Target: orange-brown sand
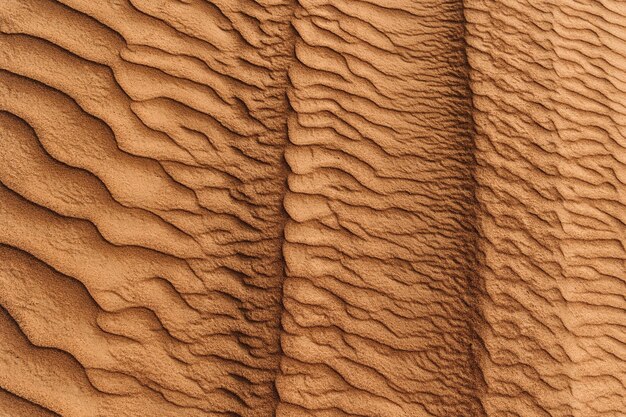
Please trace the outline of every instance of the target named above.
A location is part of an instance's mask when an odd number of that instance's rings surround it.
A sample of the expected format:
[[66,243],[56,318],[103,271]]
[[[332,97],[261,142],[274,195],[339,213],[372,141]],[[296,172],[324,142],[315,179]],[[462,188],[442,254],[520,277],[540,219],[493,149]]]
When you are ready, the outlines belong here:
[[0,0],[0,417],[625,417],[626,405],[626,5],[616,0]]

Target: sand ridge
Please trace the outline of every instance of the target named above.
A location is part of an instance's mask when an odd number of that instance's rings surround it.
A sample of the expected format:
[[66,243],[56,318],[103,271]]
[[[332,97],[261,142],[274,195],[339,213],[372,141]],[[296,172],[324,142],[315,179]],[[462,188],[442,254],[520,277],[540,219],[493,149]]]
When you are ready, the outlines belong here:
[[44,416],[93,417],[181,416],[306,417],[620,417],[626,407],[624,228],[623,146],[626,129],[626,11],[620,1],[404,0],[3,0],[0,9],[0,417]]

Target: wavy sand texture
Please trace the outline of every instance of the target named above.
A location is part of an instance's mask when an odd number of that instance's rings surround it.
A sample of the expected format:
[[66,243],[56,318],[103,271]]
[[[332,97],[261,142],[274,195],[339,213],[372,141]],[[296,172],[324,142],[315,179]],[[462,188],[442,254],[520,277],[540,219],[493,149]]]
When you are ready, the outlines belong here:
[[0,5],[0,417],[192,417],[196,416],[307,417],[618,417],[626,407],[625,189],[626,91],[626,7],[618,0],[155,0],[1,0]]
[[454,416],[480,415],[471,349],[469,291],[473,237],[470,213],[472,209],[470,116],[463,49],[462,7],[458,1],[374,2],[303,0],[294,13],[295,61],[289,70],[289,98],[293,111],[288,118],[289,142],[284,154],[290,168],[285,206],[290,218],[285,227],[285,279],[281,372],[276,384],[281,398],[278,416]]
[[286,172],[283,156],[287,102],[284,96],[289,47],[291,9],[280,4],[184,1],[5,0],[0,11],[0,136],[0,191],[1,293],[0,384],[9,399],[20,397],[62,416],[269,416],[275,408],[274,376],[279,362],[279,330],[282,265],[280,261],[283,216],[281,208]]
[[626,411],[626,272],[626,168],[626,5],[620,1],[572,1],[466,0],[466,12],[476,135],[479,215],[479,274],[485,291],[477,302],[486,321],[479,331],[485,350],[480,357],[487,388],[482,402],[489,416],[553,417],[624,416]]

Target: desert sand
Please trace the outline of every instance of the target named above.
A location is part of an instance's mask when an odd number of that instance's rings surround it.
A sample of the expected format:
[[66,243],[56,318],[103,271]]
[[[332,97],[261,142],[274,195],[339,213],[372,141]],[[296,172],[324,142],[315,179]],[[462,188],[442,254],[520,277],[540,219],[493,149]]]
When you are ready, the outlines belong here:
[[353,417],[624,417],[626,410],[626,4],[617,0],[4,0],[0,2],[0,417]]

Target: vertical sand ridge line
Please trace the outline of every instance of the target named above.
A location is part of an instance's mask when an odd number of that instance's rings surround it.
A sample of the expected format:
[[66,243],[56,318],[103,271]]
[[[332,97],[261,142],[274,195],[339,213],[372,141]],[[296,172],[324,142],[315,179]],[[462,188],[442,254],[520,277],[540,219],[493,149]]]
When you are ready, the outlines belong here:
[[475,244],[472,123],[464,43],[463,5],[461,1],[383,1],[301,0],[292,21],[296,31],[295,60],[289,72],[289,99],[293,109],[288,122],[290,142],[284,154],[290,168],[285,206],[289,217],[285,230],[285,272],[281,372],[276,382],[280,398],[278,417],[317,416],[484,416],[479,399],[481,377],[474,362],[472,322],[476,320],[472,297]]
[[470,258],[471,268],[468,278],[468,295],[470,302],[470,328],[471,346],[470,365],[473,373],[478,406],[476,415],[480,417],[488,417],[483,401],[487,390],[487,386],[481,365],[481,359],[486,351],[481,335],[481,329],[484,323],[481,307],[482,294],[484,294],[484,283],[481,278],[480,269],[481,258],[480,253],[480,232],[479,225],[481,205],[477,197],[479,167],[477,162],[476,123],[474,116],[474,101],[471,77],[471,67],[469,63],[468,23],[466,11],[467,7],[466,0],[461,1],[463,23],[463,53],[465,88],[467,93],[470,110],[470,125],[468,131],[470,142],[472,159],[471,180],[472,197],[471,212],[468,216],[472,223],[471,245],[472,249]]
[[[283,253],[284,241],[284,229],[288,216],[284,208],[284,202],[287,189],[287,182],[289,167],[284,157],[284,151],[288,142],[288,134],[287,119],[292,110],[287,97],[287,90],[289,85],[288,72],[295,58],[294,46],[295,42],[295,32],[292,25],[293,14],[296,6],[296,0],[269,0],[269,14],[273,18],[266,24],[266,28],[262,23],[261,28],[265,33],[274,35],[279,41],[266,45],[261,54],[267,56],[272,63],[273,71],[271,77],[273,81],[269,95],[275,99],[264,103],[268,107],[268,111],[272,116],[268,135],[278,137],[283,150],[280,160],[279,180],[282,184],[280,202],[277,210],[282,220],[278,225],[278,230],[280,237],[279,253],[276,258],[279,259],[280,267],[278,279],[280,284],[280,298],[278,320],[279,333],[277,350],[281,359],[283,354],[280,344],[280,334],[282,334],[282,326],[280,322],[284,309],[282,292],[285,278],[285,266]],[[276,416],[278,405],[280,401],[276,385],[276,380],[280,372],[280,358],[274,376],[273,386],[274,406],[271,416]]]
[[626,408],[626,297],[626,209],[625,151],[626,143],[626,35],[624,2],[611,0],[590,2],[568,1],[466,0],[467,38],[476,138],[479,251],[478,273],[482,284],[478,307],[484,320],[478,329],[484,348],[479,360],[487,387],[481,398],[488,416],[532,417],[622,417]]

